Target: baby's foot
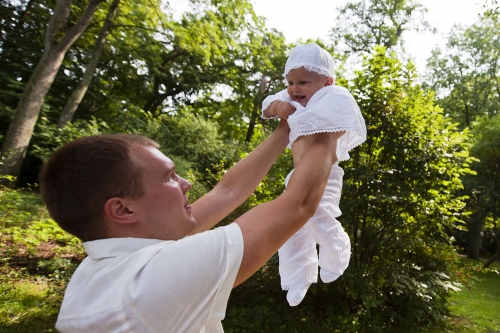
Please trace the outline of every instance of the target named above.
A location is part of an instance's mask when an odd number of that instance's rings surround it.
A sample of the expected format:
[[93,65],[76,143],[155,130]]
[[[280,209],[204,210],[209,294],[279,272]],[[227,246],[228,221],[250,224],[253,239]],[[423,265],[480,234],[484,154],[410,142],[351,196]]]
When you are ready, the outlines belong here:
[[292,289],[288,290],[287,296],[287,300],[290,306],[297,306],[304,298],[308,289],[311,284],[311,283]]
[[329,272],[323,269],[320,270],[320,275],[321,279],[324,283],[328,283],[332,282],[336,280],[340,277],[340,274]]

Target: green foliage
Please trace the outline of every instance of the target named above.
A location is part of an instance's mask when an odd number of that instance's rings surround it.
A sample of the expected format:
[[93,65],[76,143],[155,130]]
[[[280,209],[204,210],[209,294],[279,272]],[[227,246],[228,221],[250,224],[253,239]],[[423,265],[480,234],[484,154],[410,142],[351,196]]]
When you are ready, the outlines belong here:
[[[433,52],[433,56],[427,61],[430,72],[428,76],[429,85],[437,91],[439,98],[438,103],[452,119],[460,124],[460,128],[471,127],[474,132],[474,146],[471,151],[472,156],[478,157],[482,161],[474,164],[473,169],[477,171],[477,177],[464,177],[465,188],[464,193],[470,197],[467,203],[472,213],[467,221],[468,235],[456,234],[459,245],[467,249],[468,257],[478,259],[480,250],[483,224],[488,215],[495,211],[495,198],[494,193],[498,193],[498,162],[494,162],[499,153],[486,146],[496,146],[494,130],[500,104],[498,99],[499,79],[500,43],[498,39],[499,22],[497,15],[486,15],[470,26],[455,25],[449,36],[446,49],[444,55],[438,48]],[[484,136],[480,133],[486,131]],[[475,124],[475,119],[480,122]]]
[[498,1],[499,0],[487,0],[483,5],[483,6],[485,10],[485,17],[494,17],[498,18],[498,16],[500,12],[500,5]]
[[4,333],[35,332],[46,333],[55,332],[54,325],[58,313],[57,308],[47,301],[47,284],[45,281],[28,279],[24,280],[17,279],[15,284],[7,283],[3,282],[0,288],[0,330]]
[[50,123],[47,118],[42,116],[38,123],[34,136],[34,141],[30,153],[41,160],[46,160],[52,153],[56,149],[69,142],[81,137],[109,132],[109,128],[107,124],[94,118],[89,121],[76,121],[72,123],[68,123],[64,128],[58,128],[55,123]]
[[179,108],[175,114],[165,114],[155,117],[150,113],[142,112],[140,118],[130,118],[125,115],[116,119],[114,123],[121,123],[120,132],[134,133],[151,138],[160,144],[160,150],[175,162],[177,171],[180,175],[204,188],[199,194],[204,193],[215,185],[214,174],[221,170],[226,169],[237,160],[240,149],[245,146],[233,140],[222,140],[218,132],[218,125],[214,122],[195,115],[187,108]]
[[332,30],[332,38],[335,44],[339,46],[343,51],[355,53],[363,52],[368,54],[374,46],[379,45],[390,49],[402,44],[401,38],[403,33],[410,30],[419,31],[432,30],[429,24],[424,18],[427,9],[417,2],[413,1],[399,0],[362,0],[354,2],[348,2],[345,6],[340,8],[335,24]]
[[[25,167],[19,180],[21,184],[37,182],[36,175],[43,160],[64,141],[87,134],[106,132],[123,132],[125,127],[131,129],[124,121],[134,124],[145,122],[143,110],[161,118],[166,112],[172,116],[181,108],[206,120],[217,123],[219,136],[226,140],[250,141],[263,97],[281,83],[281,70],[284,64],[286,47],[283,36],[275,31],[270,32],[264,27],[263,20],[256,16],[249,1],[194,1],[191,10],[183,14],[180,20],[172,16],[170,10],[156,1],[122,3],[109,35],[94,78],[84,99],[76,111],[74,127],[61,131],[54,126],[67,99],[83,74],[83,64],[87,63],[97,35],[110,5],[106,3],[99,7],[91,24],[68,52],[54,83],[44,102],[43,112],[25,160]],[[0,61],[10,62],[0,70],[8,85],[1,87],[0,108],[0,137],[5,133],[23,88],[42,52],[44,40],[39,32],[44,30],[50,15],[51,6],[41,6],[34,2],[14,4],[2,1],[0,11],[7,13],[11,21],[2,21],[8,34],[2,35],[2,45],[15,44],[15,52],[7,48],[0,50]],[[74,3],[75,13],[81,11],[83,3]],[[263,78],[267,81],[264,92],[260,89]],[[31,40],[16,45],[25,36]],[[189,169],[189,162],[183,169]]]
[[477,116],[484,115],[492,116],[498,113],[499,107],[498,93],[499,81],[500,42],[497,33],[500,28],[498,17],[485,17],[470,26],[455,25],[449,35],[445,52],[435,48],[427,66],[429,68],[428,81],[430,86],[438,92],[439,99],[438,104],[444,108],[446,113],[459,123],[462,128],[471,125]]
[[51,6],[54,2],[50,1],[44,6],[39,4],[34,1],[8,1],[2,0],[0,3],[0,31],[0,43],[1,47],[0,56],[0,133],[5,134],[9,125],[11,117],[14,115],[14,111],[25,84],[33,72],[34,66],[39,60],[43,50],[44,34],[45,26],[49,19],[50,15],[47,6]]
[[66,251],[65,246],[74,247],[78,247],[79,241],[77,238],[65,232],[51,219],[41,201],[40,197],[29,192],[25,192],[12,190],[5,187],[0,187],[0,225],[1,229],[0,246],[3,250],[0,252],[5,263],[6,263],[14,256],[35,256],[41,244],[52,242],[59,245],[56,252],[63,253]]
[[443,115],[442,109],[435,106],[432,94],[425,94],[418,85],[413,84],[414,70],[410,63],[405,69],[397,59],[386,56],[384,48],[377,48],[349,87],[359,104],[367,123],[368,131],[368,141],[354,150],[350,160],[344,164],[345,174],[341,207],[343,214],[341,221],[351,237],[353,253],[349,270],[357,277],[371,275],[372,279],[359,281],[350,300],[352,306],[364,308],[359,317],[361,325],[366,325],[375,317],[380,321],[378,327],[425,325],[442,321],[446,313],[446,297],[451,285],[448,276],[452,276],[455,255],[446,232],[462,222],[464,200],[457,195],[462,186],[460,177],[471,172],[469,165],[472,161],[468,154],[470,133],[458,131],[455,124]]
[[0,327],[2,332],[17,332],[21,331],[40,332],[54,332],[53,327],[66,285],[78,262],[83,255],[83,250],[77,238],[64,232],[49,216],[42,204],[39,196],[27,191],[17,191],[0,186]]
[[484,226],[495,234],[497,220],[500,215],[500,170],[499,166],[500,156],[500,151],[498,144],[500,137],[500,116],[496,115],[491,117],[484,115],[477,118],[476,122],[473,123],[472,132],[474,136],[471,154],[479,160],[471,166],[476,171],[477,176],[464,177],[464,183],[466,187],[465,191],[469,196],[468,204],[473,212],[468,220],[469,244],[460,244],[468,247],[468,255],[472,258],[478,258],[481,245],[485,239],[481,240],[486,233],[482,232]]

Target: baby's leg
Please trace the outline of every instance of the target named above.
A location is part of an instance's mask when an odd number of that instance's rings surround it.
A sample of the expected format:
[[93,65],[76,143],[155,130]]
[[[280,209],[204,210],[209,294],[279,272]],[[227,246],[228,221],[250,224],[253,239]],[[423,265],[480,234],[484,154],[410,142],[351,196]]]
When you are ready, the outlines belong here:
[[313,238],[320,246],[319,251],[319,266],[321,267],[320,274],[322,281],[325,283],[333,282],[340,277],[348,266],[351,252],[351,247],[349,237],[340,224],[331,214],[327,209],[320,207],[312,219],[307,223],[306,227]]
[[[279,269],[281,280],[281,285],[283,289],[288,291],[287,298],[290,306],[296,306],[302,301],[311,283],[316,283],[318,274],[318,256],[316,248],[316,243],[309,235],[304,227],[303,227],[293,235],[278,251],[279,257]],[[285,180],[285,186],[287,185],[293,170],[287,176]]]
[[326,283],[334,281],[342,274],[348,265],[350,257],[350,242],[349,238],[336,218],[341,215],[339,204],[342,186],[343,170],[335,164],[332,168],[324,194],[318,208],[313,216],[305,226],[313,239],[320,245],[319,264],[321,268],[320,274],[322,281]]
[[281,285],[284,290],[288,290],[287,296],[287,300],[291,306],[296,306],[302,301],[310,285],[317,282],[318,270],[318,257],[316,247],[316,243],[310,236],[304,227],[299,230],[278,250],[279,258],[279,271],[281,279]]

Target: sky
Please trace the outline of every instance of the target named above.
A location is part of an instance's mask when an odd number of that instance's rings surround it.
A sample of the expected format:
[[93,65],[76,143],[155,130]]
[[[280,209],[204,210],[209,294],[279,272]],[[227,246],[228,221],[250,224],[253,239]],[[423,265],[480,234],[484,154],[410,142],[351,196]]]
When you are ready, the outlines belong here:
[[[304,40],[311,38],[320,38],[329,44],[328,33],[333,25],[333,21],[337,15],[336,9],[343,6],[348,2],[354,2],[358,0],[249,0],[253,5],[255,11],[258,15],[266,18],[266,26],[282,32],[289,43],[296,42],[300,38]],[[425,64],[435,46],[439,46],[444,49],[446,37],[455,23],[466,25],[471,25],[477,20],[478,14],[483,12],[482,6],[486,0],[416,0],[429,10],[426,18],[437,30],[437,34],[425,33],[406,32],[403,36],[406,48],[412,57],[419,73],[423,74],[425,70]],[[188,8],[188,0],[168,0],[175,14],[179,15]]]
[[[283,33],[288,42],[296,42],[300,37],[304,40],[311,38],[320,38],[327,42],[329,31],[337,14],[336,8],[344,6],[349,0],[250,0],[253,4],[254,9],[257,14],[266,18],[266,27],[275,28]],[[412,56],[416,64],[418,71],[422,73],[425,68],[426,59],[430,57],[432,49],[437,45],[443,48],[447,35],[455,23],[469,25],[475,22],[478,14],[482,12],[482,6],[485,0],[418,0],[428,11],[426,18],[437,30],[437,34],[425,33],[408,33],[403,36],[407,50]]]

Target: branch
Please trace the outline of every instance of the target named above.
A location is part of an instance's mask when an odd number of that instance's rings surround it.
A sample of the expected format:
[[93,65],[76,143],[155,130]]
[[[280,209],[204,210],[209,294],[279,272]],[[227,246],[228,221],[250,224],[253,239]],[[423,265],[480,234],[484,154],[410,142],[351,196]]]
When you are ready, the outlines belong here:
[[56,7],[48,25],[45,38],[45,53],[49,50],[53,42],[57,41],[57,35],[58,33],[66,23],[71,9],[72,0],[58,0],[56,6]]
[[[62,39],[58,46],[59,50],[66,50],[83,32],[89,24],[93,17],[95,12],[100,4],[103,0],[90,0],[87,7],[82,15],[76,24],[70,28]],[[64,1],[70,1],[68,0],[61,0]]]

